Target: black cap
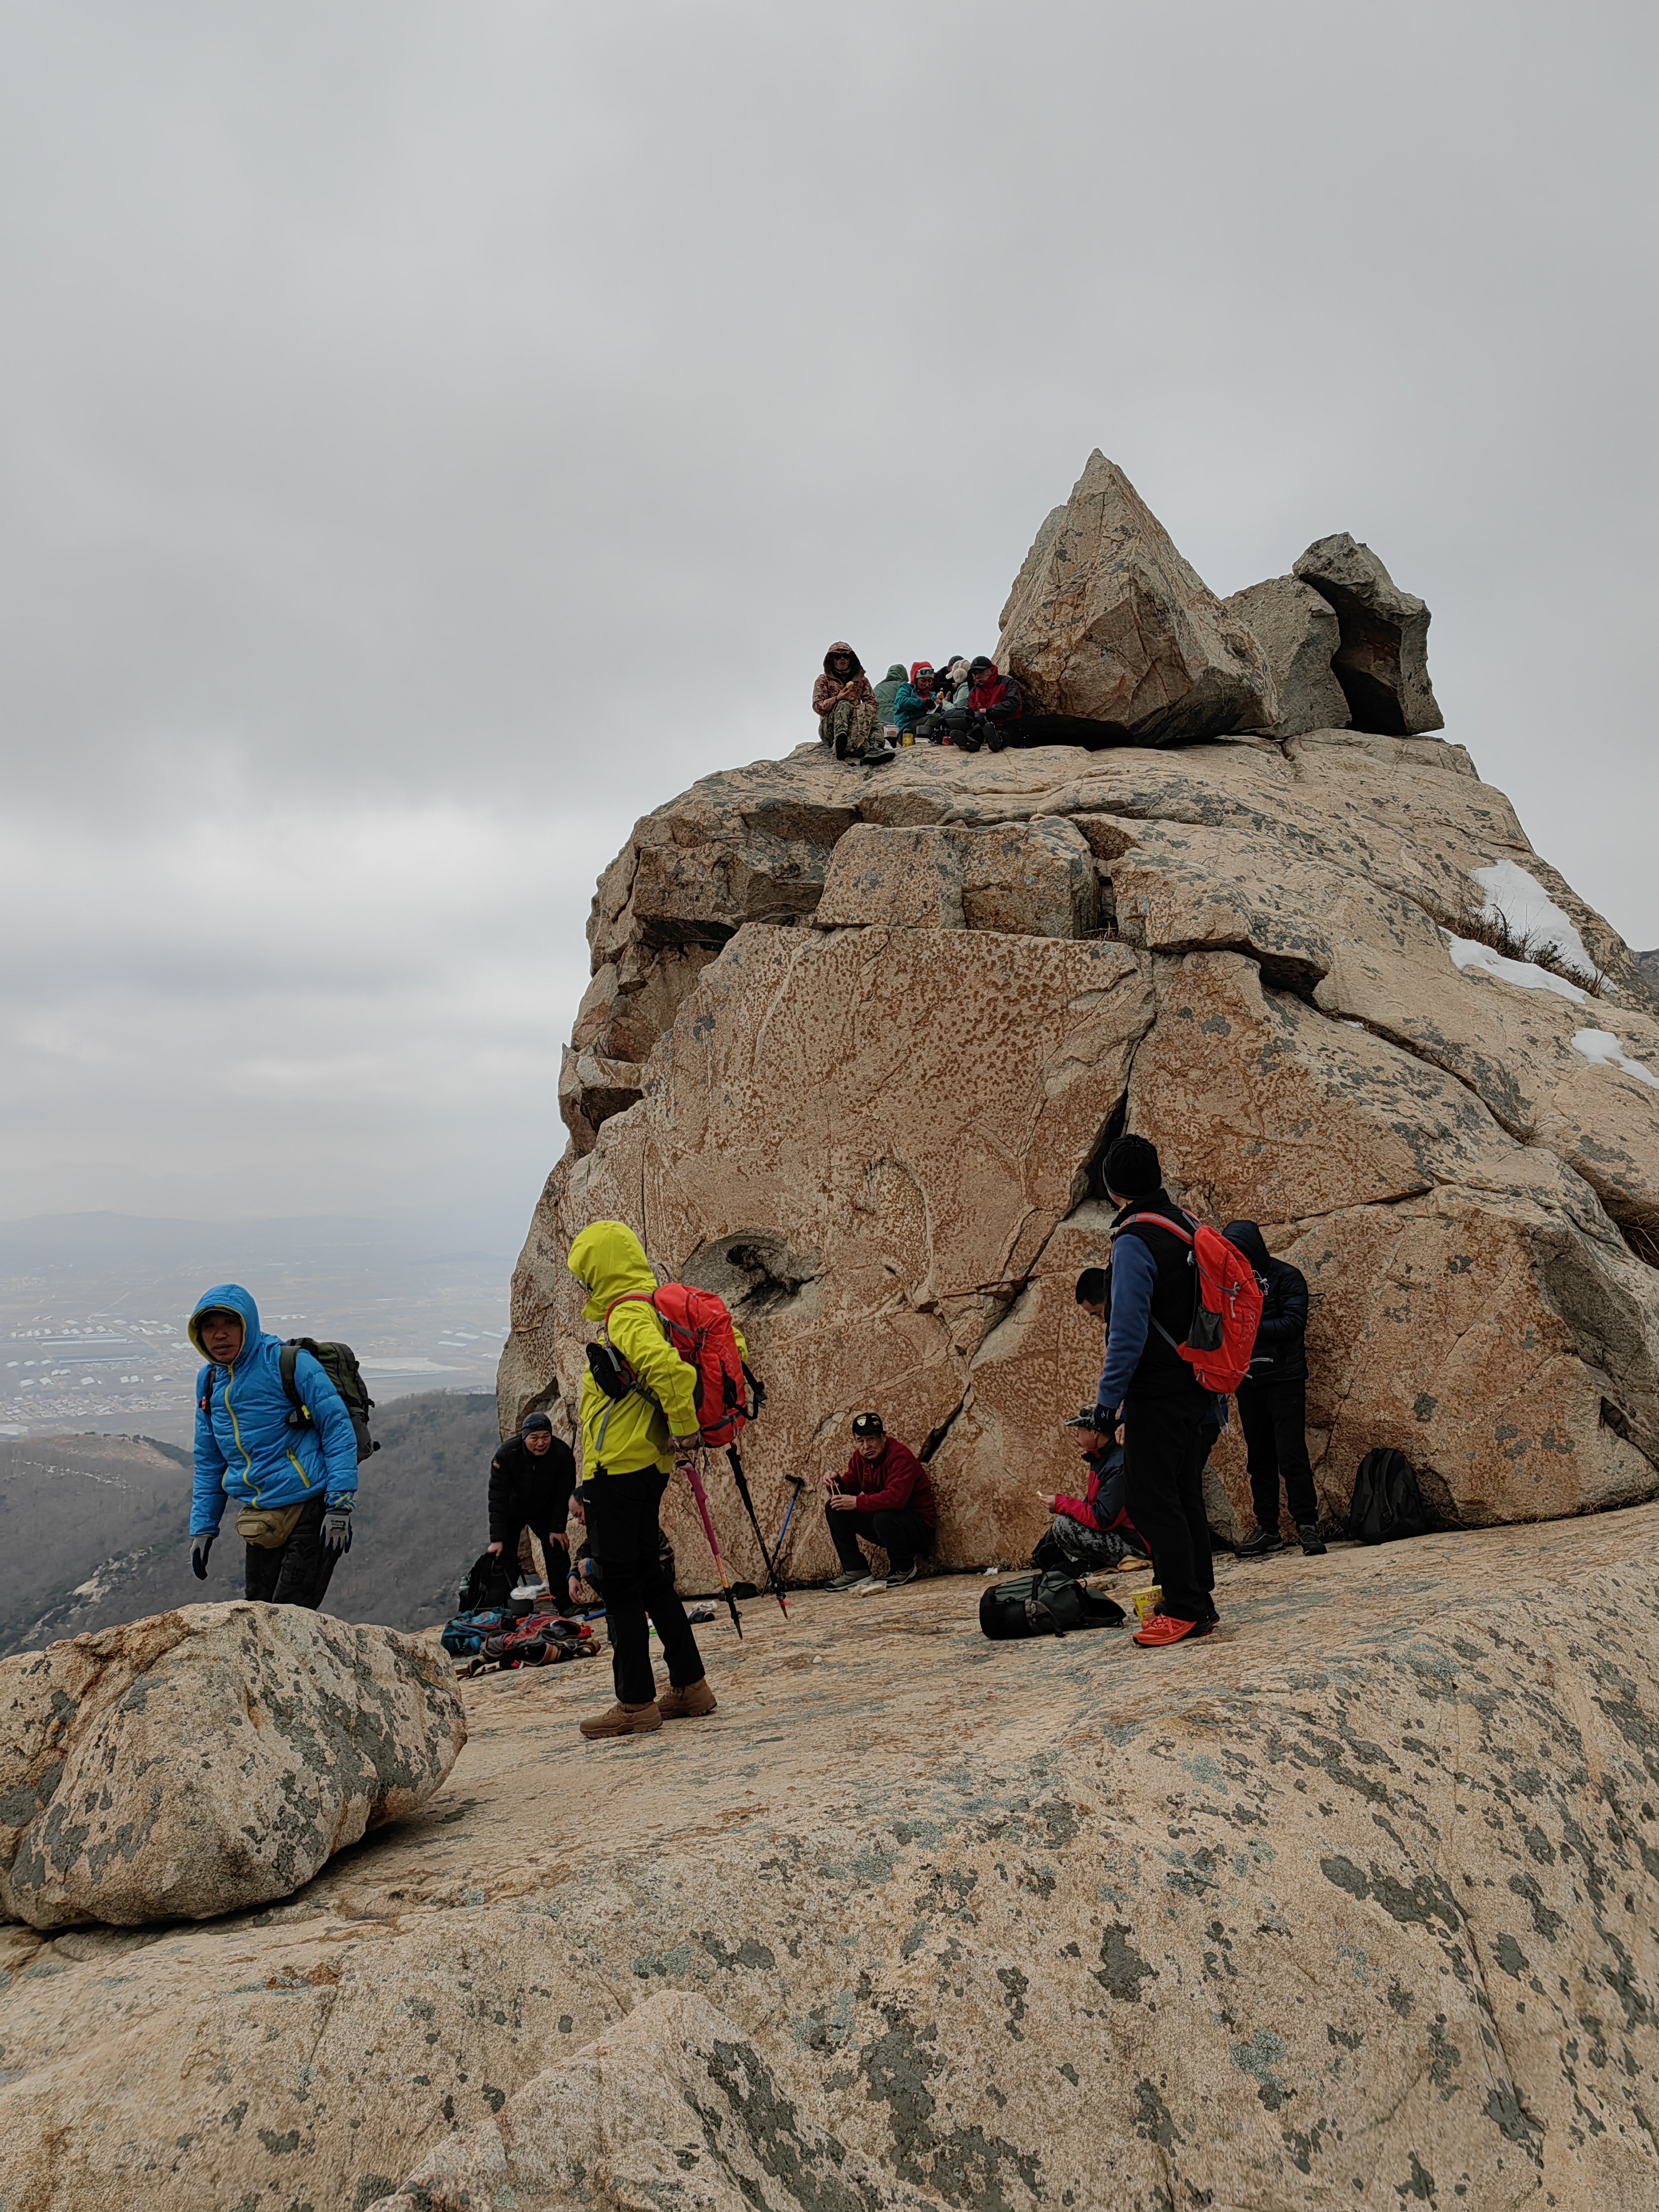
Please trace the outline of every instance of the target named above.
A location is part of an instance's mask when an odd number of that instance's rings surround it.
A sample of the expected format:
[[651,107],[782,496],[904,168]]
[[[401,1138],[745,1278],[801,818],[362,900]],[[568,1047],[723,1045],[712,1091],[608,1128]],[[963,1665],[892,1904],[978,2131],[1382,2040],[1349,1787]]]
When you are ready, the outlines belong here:
[[545,1431],[551,1433],[552,1425],[549,1417],[545,1413],[535,1412],[526,1416],[521,1425],[520,1436],[527,1436],[533,1432]]
[[884,1425],[878,1413],[866,1412],[856,1414],[854,1419],[853,1426],[854,1437],[860,1438],[880,1437],[884,1435]]
[[996,665],[993,659],[986,656],[977,656],[969,665],[969,674],[994,669]]
[[1143,1136],[1125,1135],[1109,1146],[1103,1163],[1103,1176],[1107,1190],[1126,1200],[1151,1195],[1161,1188],[1162,1176],[1157,1148]]

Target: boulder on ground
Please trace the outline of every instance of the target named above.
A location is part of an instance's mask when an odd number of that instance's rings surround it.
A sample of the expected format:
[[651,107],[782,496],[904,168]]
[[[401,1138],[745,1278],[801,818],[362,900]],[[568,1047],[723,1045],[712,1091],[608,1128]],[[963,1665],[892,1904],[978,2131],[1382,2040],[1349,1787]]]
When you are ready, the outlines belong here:
[[1349,703],[1332,666],[1341,640],[1338,619],[1331,604],[1312,587],[1292,576],[1282,576],[1252,586],[1221,602],[1224,611],[1245,623],[1261,645],[1278,695],[1279,710],[1272,733],[1281,738],[1322,729],[1346,729],[1350,720]]
[[285,1898],[311,1879],[336,1850],[421,1806],[446,1779],[467,1736],[450,1662],[440,1649],[386,1628],[356,1626],[301,1608],[244,1602],[188,1607],[0,1662],[0,1915],[40,1929],[209,1917]]
[[1097,744],[1120,742],[1154,744],[1273,726],[1279,708],[1263,650],[1243,622],[1225,608],[1185,561],[1121,469],[1095,451],[1064,509],[1048,516],[1003,610],[995,659],[1027,691],[1027,715],[1050,732]]
[[1313,586],[1336,610],[1341,640],[1332,666],[1348,702],[1352,726],[1360,730],[1403,737],[1439,731],[1444,725],[1428,675],[1425,640],[1431,615],[1422,599],[1398,589],[1376,554],[1345,532],[1323,538],[1308,548],[1294,565],[1293,576]]

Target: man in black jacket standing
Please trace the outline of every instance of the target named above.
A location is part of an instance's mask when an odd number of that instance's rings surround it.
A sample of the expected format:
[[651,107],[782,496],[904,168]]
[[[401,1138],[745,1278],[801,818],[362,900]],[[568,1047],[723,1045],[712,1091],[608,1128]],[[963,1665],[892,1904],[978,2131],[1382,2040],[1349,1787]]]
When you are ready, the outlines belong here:
[[542,1544],[550,1589],[562,1605],[568,1556],[565,1531],[569,1503],[576,1485],[575,1462],[570,1447],[555,1436],[548,1415],[534,1412],[525,1419],[520,1437],[502,1443],[491,1462],[489,1481],[489,1553],[501,1557],[509,1573],[515,1573],[521,1532],[527,1526]]
[[1216,1622],[1211,1541],[1202,1492],[1203,1428],[1212,1400],[1177,1350],[1192,1325],[1196,1281],[1191,1244],[1192,1222],[1164,1191],[1158,1152],[1146,1138],[1127,1135],[1109,1146],[1103,1164],[1108,1195],[1119,1212],[1113,1230],[1106,1364],[1097,1394],[1096,1434],[1105,1436],[1121,1427],[1127,1478],[1126,1506],[1135,1528],[1150,1545],[1162,1600],[1133,1640],[1154,1649],[1209,1632]]
[[1319,1533],[1319,1510],[1305,1437],[1307,1283],[1300,1269],[1271,1257],[1257,1224],[1236,1220],[1224,1232],[1247,1259],[1263,1288],[1263,1306],[1249,1371],[1237,1393],[1257,1527],[1238,1548],[1239,1558],[1256,1558],[1286,1548],[1279,1531],[1281,1486],[1305,1554],[1323,1555],[1327,1548]]

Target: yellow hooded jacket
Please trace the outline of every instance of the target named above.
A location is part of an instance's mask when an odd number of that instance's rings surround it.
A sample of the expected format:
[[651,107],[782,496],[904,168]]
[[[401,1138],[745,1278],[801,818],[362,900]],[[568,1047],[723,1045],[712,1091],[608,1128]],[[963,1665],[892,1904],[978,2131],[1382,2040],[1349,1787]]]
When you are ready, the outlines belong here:
[[[636,1392],[613,1401],[588,1373],[584,1378],[580,1410],[584,1480],[654,1468],[670,1473],[675,1462],[670,1437],[696,1433],[696,1373],[667,1341],[665,1325],[651,1305],[634,1297],[610,1312],[609,1339],[657,1403]],[[629,1293],[652,1293],[659,1285],[637,1237],[623,1223],[600,1220],[580,1231],[573,1242],[566,1265],[587,1293],[584,1318],[602,1325],[615,1301]],[[605,1426],[603,1449],[598,1443],[602,1423]],[[739,1334],[738,1350],[747,1352]]]

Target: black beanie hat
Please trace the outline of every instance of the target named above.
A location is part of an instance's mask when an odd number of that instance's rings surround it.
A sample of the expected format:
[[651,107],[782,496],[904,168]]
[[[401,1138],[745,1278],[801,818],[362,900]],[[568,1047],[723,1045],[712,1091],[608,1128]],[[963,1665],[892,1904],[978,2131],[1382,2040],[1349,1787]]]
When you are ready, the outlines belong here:
[[1103,1172],[1106,1190],[1127,1200],[1152,1195],[1161,1188],[1162,1176],[1157,1149],[1147,1139],[1136,1135],[1124,1135],[1111,1145],[1104,1156]]
[[551,1433],[552,1425],[549,1417],[545,1413],[535,1412],[526,1417],[521,1425],[520,1437],[544,1431]]

